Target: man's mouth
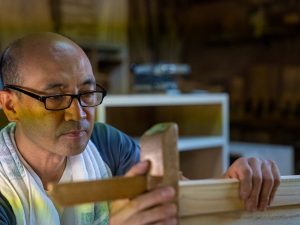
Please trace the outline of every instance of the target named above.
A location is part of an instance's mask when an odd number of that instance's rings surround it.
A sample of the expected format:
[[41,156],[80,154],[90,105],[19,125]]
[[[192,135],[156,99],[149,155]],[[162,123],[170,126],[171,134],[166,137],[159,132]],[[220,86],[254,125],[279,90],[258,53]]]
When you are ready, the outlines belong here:
[[69,131],[65,133],[61,134],[64,136],[68,138],[74,138],[74,139],[82,137],[85,135],[86,135],[87,131],[85,130],[72,130],[70,131]]
[[73,121],[69,121],[61,125],[61,126],[57,131],[57,135],[62,137],[72,139],[76,139],[84,137],[88,135],[89,131],[89,125],[88,121],[83,121],[77,122]]

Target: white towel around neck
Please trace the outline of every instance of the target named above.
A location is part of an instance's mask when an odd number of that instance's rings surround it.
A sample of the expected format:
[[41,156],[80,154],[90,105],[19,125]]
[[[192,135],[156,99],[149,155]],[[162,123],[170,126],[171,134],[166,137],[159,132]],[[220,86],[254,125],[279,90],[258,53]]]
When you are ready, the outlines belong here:
[[[0,131],[0,192],[6,197],[13,209],[18,224],[27,225],[61,225],[58,211],[44,189],[41,181],[34,171],[28,166],[24,165],[17,152],[16,145],[14,139],[15,124],[11,123]],[[98,151],[93,143],[90,140],[87,146],[83,153],[68,158],[71,168],[73,181],[101,179],[110,177],[111,173],[108,167],[102,159]],[[74,207],[75,219],[75,225],[104,225],[108,224],[109,212],[109,206],[107,202],[102,203],[88,204],[84,204]],[[68,225],[70,224],[61,224]]]

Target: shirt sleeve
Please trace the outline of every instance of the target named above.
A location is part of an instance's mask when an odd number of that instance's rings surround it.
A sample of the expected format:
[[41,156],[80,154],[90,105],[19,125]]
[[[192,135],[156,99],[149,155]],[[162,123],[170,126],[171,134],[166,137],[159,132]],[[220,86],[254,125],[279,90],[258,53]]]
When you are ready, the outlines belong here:
[[9,203],[4,196],[3,196],[0,191],[0,225],[16,225],[16,221],[15,216],[11,207]]
[[124,133],[113,127],[109,125],[101,123],[95,123],[91,138],[92,142],[94,143],[99,151],[101,156],[105,162],[109,167],[111,171],[114,176],[123,175],[135,164],[139,161],[140,157],[140,148],[138,144],[130,137]]

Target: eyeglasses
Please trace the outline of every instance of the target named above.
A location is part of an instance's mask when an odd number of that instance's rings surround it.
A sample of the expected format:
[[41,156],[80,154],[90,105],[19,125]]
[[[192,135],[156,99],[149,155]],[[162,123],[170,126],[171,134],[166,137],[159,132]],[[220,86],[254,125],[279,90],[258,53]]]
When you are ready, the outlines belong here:
[[66,109],[70,107],[74,98],[76,98],[82,107],[94,107],[101,104],[103,100],[106,95],[106,90],[102,87],[100,85],[96,84],[96,90],[92,91],[88,91],[77,94],[63,94],[47,95],[41,96],[14,85],[7,85],[3,87],[6,89],[10,89],[18,91],[35,99],[44,103],[45,109],[53,111],[57,111]]

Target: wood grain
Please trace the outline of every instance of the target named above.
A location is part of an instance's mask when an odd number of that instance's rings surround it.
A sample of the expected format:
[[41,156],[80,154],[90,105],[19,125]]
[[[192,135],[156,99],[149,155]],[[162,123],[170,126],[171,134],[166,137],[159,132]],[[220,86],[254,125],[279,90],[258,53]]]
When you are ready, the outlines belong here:
[[[178,183],[179,177],[178,172],[179,168],[178,161],[177,143],[178,129],[176,124],[172,123],[162,123],[154,126],[143,135],[141,141],[141,160],[149,160],[151,163],[151,167],[148,175],[131,177],[117,177],[110,179],[76,182],[57,184],[51,184],[48,186],[49,194],[54,201],[62,206],[68,206],[91,202],[108,201],[120,199],[130,199],[134,197],[158,186],[172,186],[178,191]],[[177,202],[177,197],[175,201]]]
[[219,213],[205,214],[196,216],[182,217],[180,219],[180,224],[183,225],[300,225],[300,209],[299,204],[295,206],[275,207],[264,212],[259,212],[251,213],[243,211],[239,211],[223,213]]
[[239,198],[239,182],[234,179],[215,179],[207,180],[185,181],[180,182],[180,192],[179,196],[180,210],[180,225],[212,225],[216,224],[221,225],[267,225],[271,224],[282,225],[296,225],[300,224],[300,176],[286,176],[281,178],[281,183],[278,189],[274,200],[270,207],[265,212],[254,212],[250,213],[245,211],[243,202]]
[[69,183],[55,184],[51,184],[48,186],[49,194],[54,201],[58,204],[62,206],[69,206],[77,204],[87,203],[92,202],[96,202],[120,199],[125,198],[132,198],[137,195],[141,194],[147,190],[147,176],[136,176],[134,177],[118,177],[110,179],[97,180],[93,181],[86,181]]

